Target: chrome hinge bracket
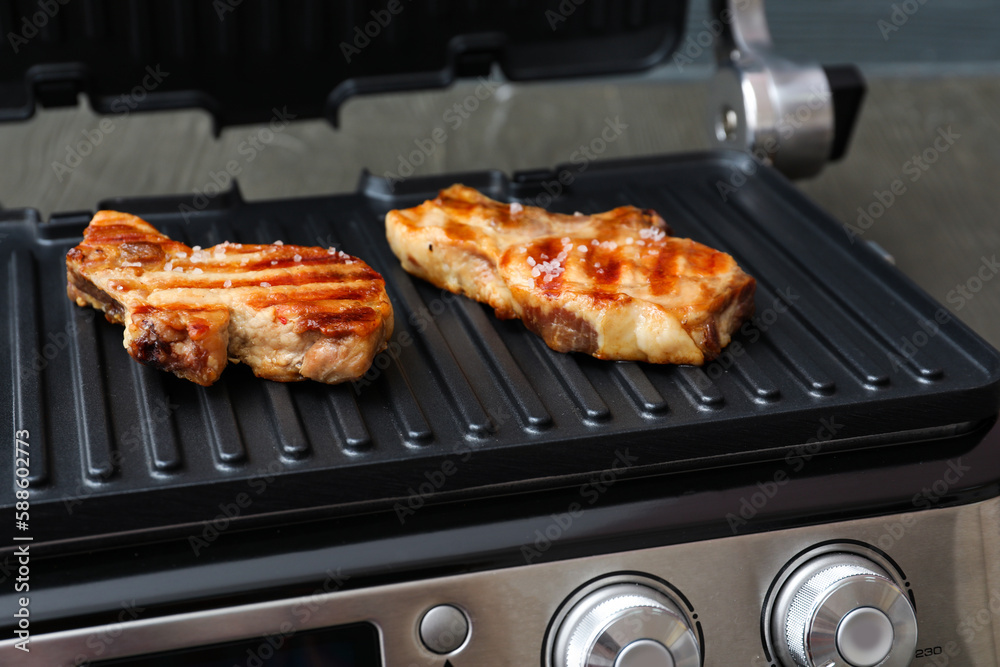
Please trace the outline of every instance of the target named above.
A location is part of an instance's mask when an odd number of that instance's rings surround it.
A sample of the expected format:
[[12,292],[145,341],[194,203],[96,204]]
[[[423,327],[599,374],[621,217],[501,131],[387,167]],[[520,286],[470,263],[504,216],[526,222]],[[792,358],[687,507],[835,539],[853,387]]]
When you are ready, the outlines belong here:
[[710,132],[715,146],[748,150],[758,162],[769,164],[791,178],[812,176],[819,172],[827,162],[843,154],[865,90],[864,79],[854,66],[823,67],[817,63],[800,64],[781,57],[774,51],[765,13],[764,0],[711,0],[714,16],[723,27],[716,43],[717,68],[709,94]]

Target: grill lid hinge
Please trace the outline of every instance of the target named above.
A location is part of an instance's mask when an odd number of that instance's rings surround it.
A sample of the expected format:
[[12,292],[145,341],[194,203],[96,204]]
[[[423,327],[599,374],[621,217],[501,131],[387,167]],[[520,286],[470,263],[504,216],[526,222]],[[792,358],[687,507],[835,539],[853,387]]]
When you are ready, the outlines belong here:
[[865,91],[865,82],[859,70],[853,64],[825,67],[815,63],[795,63],[775,53],[767,23],[764,0],[712,0],[713,13],[724,27],[716,43],[717,68],[709,96],[710,137],[715,146],[748,150],[759,162],[770,164],[791,179],[816,175],[828,161],[839,159],[845,152]]

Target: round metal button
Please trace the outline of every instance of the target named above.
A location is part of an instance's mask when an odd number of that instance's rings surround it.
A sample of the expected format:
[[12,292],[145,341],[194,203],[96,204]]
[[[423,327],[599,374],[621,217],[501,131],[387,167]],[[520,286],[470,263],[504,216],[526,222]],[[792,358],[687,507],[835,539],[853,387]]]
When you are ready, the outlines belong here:
[[428,650],[438,654],[448,654],[462,646],[469,634],[470,628],[470,621],[464,612],[455,606],[445,604],[436,606],[427,611],[422,618],[419,625],[419,635],[422,642]]
[[892,650],[894,635],[892,621],[881,611],[872,607],[857,608],[845,616],[840,623],[836,635],[837,650],[845,660],[855,667],[873,667],[883,661]]
[[658,641],[647,639],[640,639],[629,644],[619,653],[613,667],[675,667],[675,662],[669,650]]

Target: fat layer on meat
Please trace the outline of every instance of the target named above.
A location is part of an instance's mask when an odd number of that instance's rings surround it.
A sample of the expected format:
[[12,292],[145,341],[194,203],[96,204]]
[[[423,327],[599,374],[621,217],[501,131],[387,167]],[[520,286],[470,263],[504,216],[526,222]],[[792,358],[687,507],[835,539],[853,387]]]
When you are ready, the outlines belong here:
[[384,349],[393,329],[393,314],[382,277],[359,258],[331,249],[280,244],[259,245],[226,243],[204,249],[175,242],[138,217],[113,211],[99,211],[84,232],[84,241],[67,253],[68,296],[79,305],[101,309],[109,321],[125,324],[124,345],[134,359],[205,386],[215,383],[229,361],[246,363],[258,377],[280,381],[315,380],[331,384],[356,379],[367,371],[375,354]]
[[663,219],[654,211],[625,206],[593,215],[550,213],[541,208],[501,203],[463,185],[453,185],[417,207],[390,211],[386,217],[387,240],[407,271],[440,287],[489,304],[500,318],[519,318],[554,350],[583,352],[604,359],[699,365],[717,356],[733,334],[753,312],[754,279],[742,271],[731,256],[686,238],[674,237]]

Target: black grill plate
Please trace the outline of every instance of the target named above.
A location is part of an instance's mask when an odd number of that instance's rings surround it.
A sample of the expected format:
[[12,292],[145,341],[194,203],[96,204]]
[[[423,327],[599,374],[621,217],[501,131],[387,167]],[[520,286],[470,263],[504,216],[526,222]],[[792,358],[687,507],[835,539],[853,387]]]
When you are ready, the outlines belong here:
[[[13,417],[7,432],[30,431],[33,536],[37,542],[160,528],[230,516],[259,517],[276,512],[370,506],[417,507],[435,493],[495,493],[520,484],[552,485],[611,468],[624,451],[640,473],[781,457],[818,437],[826,451],[890,444],[965,428],[997,414],[1000,361],[992,349],[862,242],[852,243],[847,233],[779,176],[734,153],[712,154],[565,168],[508,179],[495,171],[407,181],[391,192],[384,181],[365,176],[357,194],[245,204],[235,189],[199,207],[189,198],[117,199],[99,206],[137,213],[175,239],[206,246],[225,240],[335,246],[365,259],[386,277],[398,324],[390,350],[379,358],[369,380],[356,385],[283,384],[257,380],[244,366],[229,366],[218,385],[206,389],[134,363],[122,348],[122,329],[66,299],[64,254],[77,243],[90,214],[60,215],[43,224],[32,210],[0,212],[6,287],[0,291],[0,307],[12,317],[0,336],[0,376],[10,383],[0,397],[0,409]],[[389,208],[415,205],[453,182],[465,182],[497,198],[538,199],[563,169],[574,175],[572,186],[550,204],[551,210],[597,212],[626,203],[657,209],[679,234],[727,251],[758,281],[757,316],[721,359],[703,368],[614,363],[552,352],[517,321],[500,322],[484,306],[439,291],[403,272],[384,240],[382,218]],[[755,171],[737,191],[719,191],[736,171]],[[13,484],[5,484],[0,499],[5,510],[14,504]],[[0,463],[2,479],[13,480],[13,455]]]

